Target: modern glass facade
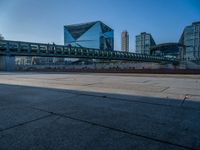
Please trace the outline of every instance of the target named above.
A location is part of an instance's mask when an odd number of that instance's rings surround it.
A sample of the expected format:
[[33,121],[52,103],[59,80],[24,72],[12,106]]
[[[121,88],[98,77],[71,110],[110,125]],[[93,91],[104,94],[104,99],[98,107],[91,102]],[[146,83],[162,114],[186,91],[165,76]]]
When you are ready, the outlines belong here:
[[186,47],[186,59],[189,60],[200,60],[200,22],[193,22],[195,23],[191,23],[193,24],[189,26],[186,26],[179,41],[180,43],[185,45]]
[[151,47],[150,50],[151,55],[165,57],[171,58],[175,58],[178,59],[183,60],[185,55],[185,46],[181,44],[177,43],[163,43],[165,44],[161,44]]
[[154,40],[152,36],[151,35],[151,34],[144,32],[140,33],[142,34],[136,36],[136,53],[146,54],[150,54],[150,47],[156,45]]
[[64,45],[69,45],[77,47],[93,48],[97,49],[106,50],[114,50],[114,33],[113,29],[112,29],[100,21],[98,21],[94,22],[85,23],[81,24],[69,25],[64,26]]

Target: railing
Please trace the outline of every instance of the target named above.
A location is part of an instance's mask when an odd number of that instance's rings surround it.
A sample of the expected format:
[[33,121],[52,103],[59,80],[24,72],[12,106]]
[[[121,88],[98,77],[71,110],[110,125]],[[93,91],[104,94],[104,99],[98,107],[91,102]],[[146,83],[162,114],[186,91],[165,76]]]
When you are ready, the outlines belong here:
[[16,41],[0,40],[0,55],[24,56],[33,56],[50,57],[79,58],[103,59],[112,60],[121,60],[134,61],[155,62],[167,62],[174,63],[178,62],[178,60],[170,58],[147,55],[134,53],[130,53],[118,51],[108,51],[96,49],[88,48],[84,48],[72,47],[60,45],[51,44],[37,43],[26,42]]

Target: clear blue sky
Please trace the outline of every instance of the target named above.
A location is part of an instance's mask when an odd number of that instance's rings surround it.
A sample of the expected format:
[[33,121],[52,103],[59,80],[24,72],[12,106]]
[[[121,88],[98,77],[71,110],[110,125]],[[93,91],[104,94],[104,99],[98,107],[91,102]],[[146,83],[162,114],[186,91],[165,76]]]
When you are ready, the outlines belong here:
[[130,48],[131,50],[135,49],[135,35],[145,31],[151,33],[156,43],[171,42],[177,42],[185,26],[190,24],[194,21],[200,21],[200,0],[0,0],[0,31],[7,40],[15,40],[39,42],[54,42],[58,44],[63,44],[64,39],[63,30],[63,26],[67,24],[82,23],[84,22],[100,20],[114,29],[115,33],[115,49],[120,49],[121,37],[121,32],[124,30],[128,30],[130,37]]

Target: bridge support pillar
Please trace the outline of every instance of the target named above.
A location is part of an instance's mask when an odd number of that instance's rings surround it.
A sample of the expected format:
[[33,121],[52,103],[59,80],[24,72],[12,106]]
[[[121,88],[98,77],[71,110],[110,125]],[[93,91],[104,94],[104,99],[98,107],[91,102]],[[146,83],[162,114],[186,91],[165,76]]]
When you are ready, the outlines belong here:
[[16,67],[15,56],[0,56],[0,71],[15,71],[16,69]]

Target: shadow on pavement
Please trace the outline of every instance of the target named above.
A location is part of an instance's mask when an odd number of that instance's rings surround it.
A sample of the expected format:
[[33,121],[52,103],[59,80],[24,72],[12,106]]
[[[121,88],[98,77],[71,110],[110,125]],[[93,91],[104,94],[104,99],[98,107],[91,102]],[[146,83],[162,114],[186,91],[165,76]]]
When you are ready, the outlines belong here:
[[63,90],[51,88],[42,88],[26,86],[0,84],[0,149],[88,149],[174,149],[198,149],[200,146],[200,102],[185,99],[183,100],[156,98],[150,97],[134,96],[118,94],[112,94],[93,92],[87,92],[72,90]]

